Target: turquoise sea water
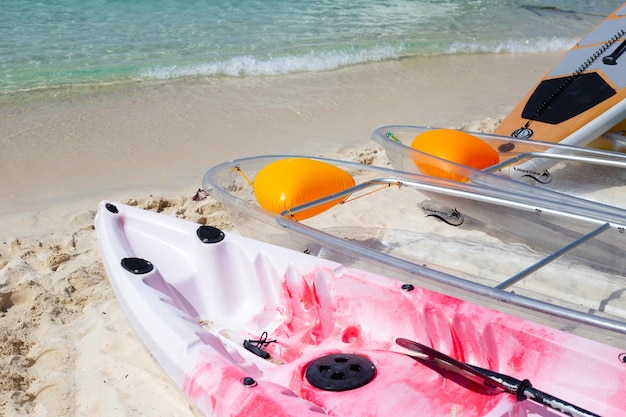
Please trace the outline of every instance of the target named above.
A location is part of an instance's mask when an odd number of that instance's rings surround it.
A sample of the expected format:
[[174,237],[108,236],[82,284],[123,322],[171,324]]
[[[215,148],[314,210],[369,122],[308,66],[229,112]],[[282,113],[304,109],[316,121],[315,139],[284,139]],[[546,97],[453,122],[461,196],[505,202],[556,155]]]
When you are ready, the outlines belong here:
[[495,53],[525,53],[566,49],[620,5],[622,1],[474,0],[316,0],[143,0],[3,0],[0,7],[0,93],[24,90],[57,88],[79,84],[106,84],[148,79],[168,79],[193,76],[221,77],[269,76],[298,72],[331,70],[345,66],[420,55]]

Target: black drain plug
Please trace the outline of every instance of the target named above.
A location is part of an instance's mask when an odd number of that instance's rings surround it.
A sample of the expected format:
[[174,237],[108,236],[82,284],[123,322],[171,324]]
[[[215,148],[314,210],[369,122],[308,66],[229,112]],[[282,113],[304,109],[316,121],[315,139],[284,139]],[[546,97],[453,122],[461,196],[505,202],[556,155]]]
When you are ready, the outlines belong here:
[[353,354],[331,354],[317,359],[310,363],[306,370],[305,376],[309,383],[317,388],[328,391],[345,391],[354,389],[363,386],[371,381],[375,375],[376,369],[373,363],[365,357]]

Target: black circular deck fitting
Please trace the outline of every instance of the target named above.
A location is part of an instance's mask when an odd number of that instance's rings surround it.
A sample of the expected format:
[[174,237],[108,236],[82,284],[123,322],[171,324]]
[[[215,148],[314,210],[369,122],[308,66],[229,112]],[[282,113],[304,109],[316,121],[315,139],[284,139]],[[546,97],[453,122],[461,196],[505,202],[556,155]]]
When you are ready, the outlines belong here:
[[116,214],[120,211],[118,209],[114,204],[110,203],[106,203],[105,206],[106,209],[110,212]]
[[511,142],[507,143],[506,143],[499,146],[498,149],[499,152],[508,152],[512,151],[515,147],[515,144]]
[[242,381],[243,385],[246,387],[253,387],[257,385],[257,382],[251,377],[244,377]]
[[132,258],[124,258],[120,261],[123,268],[132,273],[138,275],[145,274],[153,270],[153,264],[148,261],[144,259],[140,258],[130,257]]
[[202,242],[207,244],[214,243],[218,243],[224,239],[225,235],[221,230],[212,226],[208,226],[204,225],[199,227],[196,232],[198,237]]
[[406,283],[401,286],[401,288],[402,290],[407,291],[413,291],[415,287],[411,284]]
[[305,372],[305,376],[309,383],[315,387],[327,391],[345,391],[354,389],[365,385],[373,379],[376,373],[375,365],[367,358],[363,356],[352,354],[331,354],[317,359],[310,363]]

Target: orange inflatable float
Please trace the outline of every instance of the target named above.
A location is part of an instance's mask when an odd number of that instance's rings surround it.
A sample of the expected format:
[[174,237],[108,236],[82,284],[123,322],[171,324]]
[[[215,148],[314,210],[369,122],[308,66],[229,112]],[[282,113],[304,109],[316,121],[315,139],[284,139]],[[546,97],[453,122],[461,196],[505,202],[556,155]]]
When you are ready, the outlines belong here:
[[[339,168],[324,162],[303,158],[287,158],[270,163],[259,171],[254,181],[254,193],[261,207],[278,214],[289,209],[333,194],[354,186],[355,182],[351,175]],[[320,213],[343,201],[347,197],[343,197],[292,215],[295,220],[304,220]]]
[[[445,162],[448,161],[477,169],[483,169],[499,163],[499,156],[496,150],[479,138],[466,132],[450,129],[433,129],[417,135],[412,142],[411,147],[428,155],[417,155],[412,157],[421,173],[432,176],[463,181],[467,178],[458,173],[459,169],[455,165]],[[427,156],[431,155],[446,160],[442,161]]]

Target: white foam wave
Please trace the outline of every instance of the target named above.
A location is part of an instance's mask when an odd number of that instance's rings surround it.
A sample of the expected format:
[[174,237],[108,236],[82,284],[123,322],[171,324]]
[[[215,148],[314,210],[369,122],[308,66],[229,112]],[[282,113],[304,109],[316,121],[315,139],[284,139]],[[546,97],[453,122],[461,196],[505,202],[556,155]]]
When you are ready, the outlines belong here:
[[491,45],[483,43],[478,43],[456,42],[451,45],[448,52],[452,54],[465,54],[488,53],[536,53],[560,51],[570,49],[576,43],[576,39],[568,39],[556,38],[549,38],[529,40],[510,40],[505,42],[501,42]]
[[342,67],[368,62],[381,61],[399,58],[400,49],[388,46],[366,50],[353,50],[349,52],[342,51],[334,52],[313,52],[298,56],[290,56],[276,57],[264,60],[249,56],[239,56],[225,61],[213,62],[183,66],[168,66],[151,68],[140,75],[148,78],[169,79],[190,76],[228,76],[232,77],[251,76],[274,76],[300,72],[312,72],[332,70]]
[[[415,55],[410,48],[406,49],[402,46],[388,46],[367,49],[356,49],[326,52],[315,51],[300,55],[293,55],[274,57],[263,59],[247,55],[235,57],[227,60],[186,65],[156,66],[141,72],[140,77],[156,79],[172,79],[193,76],[223,76],[232,77],[255,76],[275,76],[303,72],[316,72],[332,70],[351,65],[396,59]],[[512,40],[490,44],[485,42],[455,42],[446,49],[442,49],[438,51],[431,51],[426,55],[439,54],[527,53],[548,52],[570,49],[577,40],[560,38],[546,38],[531,40]]]

